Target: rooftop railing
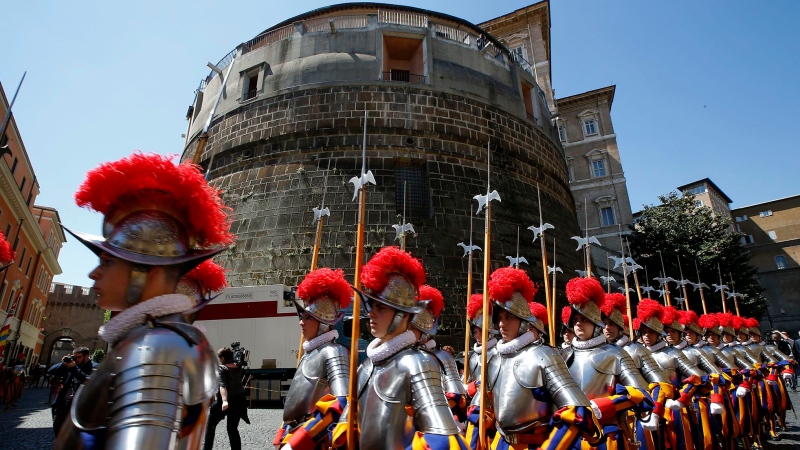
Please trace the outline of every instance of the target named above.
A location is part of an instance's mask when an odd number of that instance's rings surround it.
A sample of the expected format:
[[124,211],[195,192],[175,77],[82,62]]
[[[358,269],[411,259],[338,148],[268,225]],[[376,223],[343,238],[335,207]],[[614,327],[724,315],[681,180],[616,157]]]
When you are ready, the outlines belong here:
[[[377,14],[377,22],[381,24],[427,28],[432,25],[433,36],[440,39],[452,41],[465,45],[475,45],[478,50],[491,57],[497,58],[504,54],[508,60],[530,74],[534,75],[533,66],[519,55],[495,44],[491,39],[476,33],[471,29],[463,29],[448,24],[430,21],[428,15],[409,11],[378,9]],[[329,32],[334,33],[339,30],[367,28],[369,14],[357,15],[335,15],[312,18],[271,30],[243,43],[220,60],[216,66],[220,69],[224,69],[234,58],[239,48],[245,54],[267,45],[291,38],[297,29],[304,33]],[[202,92],[215,74],[212,70],[205,79],[201,80],[198,90]]]

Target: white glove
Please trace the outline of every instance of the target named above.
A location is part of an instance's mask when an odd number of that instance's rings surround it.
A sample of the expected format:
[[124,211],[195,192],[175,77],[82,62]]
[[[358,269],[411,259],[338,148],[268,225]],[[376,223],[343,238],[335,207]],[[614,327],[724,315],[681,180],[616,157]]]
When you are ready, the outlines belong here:
[[595,416],[598,420],[602,418],[602,414],[599,408],[593,400],[590,400],[590,404]]
[[671,410],[676,411],[681,410],[679,409],[683,408],[683,404],[680,402],[676,400],[670,399],[668,399],[665,404],[665,407]]
[[721,415],[723,412],[723,407],[721,404],[715,403],[710,403],[710,410],[711,414],[716,415]]
[[777,386],[778,384],[778,382],[773,380],[766,380],[766,384],[773,386]]
[[288,443],[282,447],[281,446],[281,450],[293,450],[292,446]]
[[659,423],[659,418],[657,414],[651,413],[648,419],[640,421],[643,429],[647,431],[657,431]]
[[750,390],[743,387],[744,386],[738,386],[736,390],[736,396],[740,398],[744,398],[745,397],[749,394]]
[[789,373],[785,373],[781,376],[785,379],[783,380],[789,381],[793,379],[793,375]]

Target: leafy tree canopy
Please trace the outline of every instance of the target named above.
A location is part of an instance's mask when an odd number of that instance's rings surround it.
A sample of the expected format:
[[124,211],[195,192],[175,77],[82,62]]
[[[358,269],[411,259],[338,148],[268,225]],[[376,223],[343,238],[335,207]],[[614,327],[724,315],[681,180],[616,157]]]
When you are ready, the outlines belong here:
[[[647,268],[649,283],[643,280],[644,271],[639,271],[640,282],[658,288],[659,284],[653,279],[660,276],[681,280],[681,270],[685,279],[697,283],[698,279],[707,285],[724,284],[741,296],[738,300],[741,315],[759,318],[766,310],[766,299],[760,294],[763,290],[758,283],[756,269],[749,264],[749,254],[741,244],[742,233],[738,232],[732,227],[730,218],[713,214],[709,207],[696,207],[694,195],[681,195],[675,191],[659,197],[661,204],[653,206],[646,205],[637,223],[631,227],[630,246],[637,263]],[[703,291],[708,312],[722,311],[721,294],[712,287]],[[703,311],[700,292],[687,284],[686,290],[690,308],[702,315]],[[669,282],[672,299],[685,297],[682,288]],[[734,298],[726,296],[728,311],[736,312]]]

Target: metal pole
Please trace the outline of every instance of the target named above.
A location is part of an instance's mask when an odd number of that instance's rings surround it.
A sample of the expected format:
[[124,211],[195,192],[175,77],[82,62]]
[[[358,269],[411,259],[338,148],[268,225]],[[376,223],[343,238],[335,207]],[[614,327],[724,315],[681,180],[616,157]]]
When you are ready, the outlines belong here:
[[[468,261],[468,274],[467,285],[466,302],[467,308],[472,294],[473,272],[472,242],[473,228],[473,220],[470,215],[470,233]],[[466,318],[465,323],[465,335],[464,360],[463,383],[466,385],[469,379],[469,370],[468,355],[471,333],[470,324],[468,315],[465,315]]]

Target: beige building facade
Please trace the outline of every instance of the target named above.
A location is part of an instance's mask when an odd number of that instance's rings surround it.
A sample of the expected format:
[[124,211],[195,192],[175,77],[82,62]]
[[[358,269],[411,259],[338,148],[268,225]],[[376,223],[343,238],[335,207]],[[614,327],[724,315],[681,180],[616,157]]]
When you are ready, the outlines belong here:
[[763,295],[768,299],[768,314],[762,318],[762,330],[773,329],[788,331],[793,339],[797,339],[800,328],[800,194],[789,197],[770,201],[731,210],[734,220],[734,227],[746,235],[741,240],[750,253],[750,263],[757,268],[759,283],[764,290]]

